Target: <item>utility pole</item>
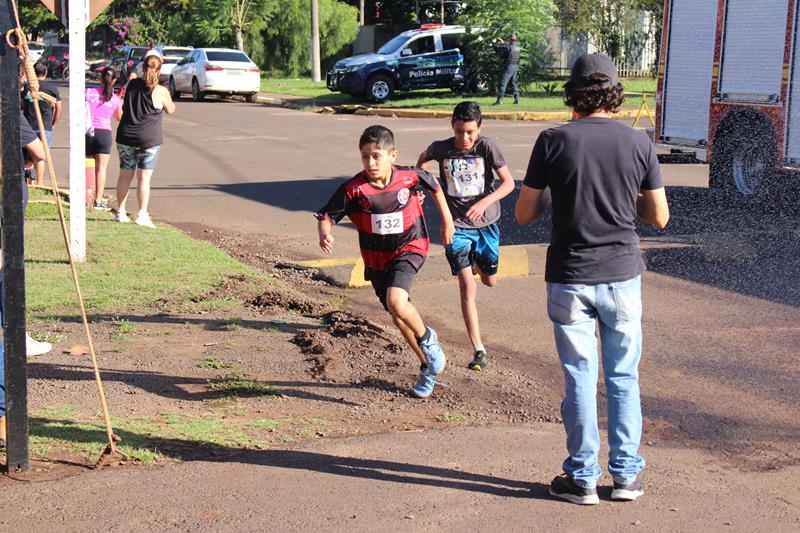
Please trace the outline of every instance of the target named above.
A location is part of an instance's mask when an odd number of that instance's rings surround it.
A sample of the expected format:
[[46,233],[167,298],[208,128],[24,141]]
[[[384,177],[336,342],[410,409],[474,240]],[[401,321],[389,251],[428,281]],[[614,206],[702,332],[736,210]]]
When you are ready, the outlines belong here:
[[69,88],[72,101],[69,112],[69,135],[70,139],[69,160],[70,204],[70,244],[74,260],[78,262],[84,262],[86,258],[86,189],[85,166],[85,109],[83,105],[77,105],[85,91],[85,41],[88,4],[85,0],[69,0],[68,26],[69,36]]
[[312,81],[318,82],[321,81],[320,46],[319,23],[319,13],[318,0],[311,0],[311,29],[312,33],[311,38]]
[[[18,50],[9,47],[3,39],[0,43],[0,108],[2,143],[2,239],[4,290],[0,296],[3,300],[4,324],[4,341],[0,356],[4,358],[4,377],[7,436],[6,463],[5,468],[8,473],[28,469],[27,359],[26,353],[24,235],[23,188],[28,187],[24,183],[22,153],[20,147],[20,116],[19,66]],[[4,34],[16,25],[12,15],[11,2],[7,1],[0,2],[0,33]]]
[[364,26],[365,24],[365,0],[360,0],[359,15],[359,26]]
[[441,0],[441,23],[444,24],[445,20],[445,0]]

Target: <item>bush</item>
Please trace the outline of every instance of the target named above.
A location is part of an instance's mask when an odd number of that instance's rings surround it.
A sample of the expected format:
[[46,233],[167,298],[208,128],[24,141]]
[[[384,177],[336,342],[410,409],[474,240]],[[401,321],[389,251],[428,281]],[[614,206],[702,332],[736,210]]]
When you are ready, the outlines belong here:
[[495,39],[500,38],[507,40],[510,33],[516,33],[522,50],[519,74],[520,85],[525,86],[535,80],[550,59],[549,55],[546,51],[546,30],[553,26],[556,8],[552,0],[475,0],[458,21],[468,29],[464,41],[465,69],[470,79],[471,88],[486,86],[495,90],[503,67],[503,60],[492,45]]

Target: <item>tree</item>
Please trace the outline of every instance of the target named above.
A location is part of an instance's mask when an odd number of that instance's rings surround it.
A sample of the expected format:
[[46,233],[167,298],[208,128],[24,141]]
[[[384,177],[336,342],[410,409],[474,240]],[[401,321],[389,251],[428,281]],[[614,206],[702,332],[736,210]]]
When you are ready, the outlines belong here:
[[32,41],[37,40],[40,35],[52,31],[64,34],[66,29],[50,10],[39,0],[19,0],[18,4],[20,20],[22,26]]
[[[299,76],[309,73],[311,60],[309,46],[310,27],[309,4],[308,0],[271,0],[281,7],[273,12],[268,24],[261,33],[263,41],[263,66],[265,70],[278,72],[290,76]],[[358,34],[358,9],[337,0],[319,0],[320,49],[323,66],[344,53],[353,42]]]
[[562,31],[565,35],[586,35],[597,48],[613,58],[632,60],[641,49],[641,43],[647,40],[649,33],[642,28],[641,17],[643,13],[649,14],[656,25],[655,36],[657,44],[660,35],[663,13],[663,0],[555,0],[558,10],[558,17]]
[[526,84],[534,80],[547,60],[546,45],[546,31],[553,26],[556,8],[552,0],[474,0],[458,20],[468,29],[464,41],[465,69],[473,85],[480,84],[491,86],[497,83],[502,69],[502,60],[490,44],[497,38],[507,39],[511,33],[516,33],[522,50],[522,55],[519,72],[520,82]]
[[232,40],[237,49],[244,51],[244,42],[243,33],[249,26],[252,32],[256,32],[263,28],[270,16],[275,3],[267,0],[196,0],[191,7],[191,14],[197,33],[211,44],[217,44]]

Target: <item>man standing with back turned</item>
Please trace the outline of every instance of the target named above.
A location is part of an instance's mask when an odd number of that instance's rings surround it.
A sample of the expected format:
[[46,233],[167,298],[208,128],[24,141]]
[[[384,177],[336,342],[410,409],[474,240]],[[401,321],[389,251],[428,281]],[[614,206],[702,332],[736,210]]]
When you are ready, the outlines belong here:
[[497,98],[493,105],[502,105],[508,83],[511,81],[512,85],[512,91],[514,98],[514,103],[519,105],[520,96],[518,80],[518,72],[521,53],[521,49],[518,43],[518,39],[516,34],[512,33],[509,38],[509,42],[505,43],[501,38],[494,44],[495,50],[502,55],[504,65],[500,80]]
[[608,469],[614,481],[612,500],[634,500],[644,493],[640,473],[646,463],[638,452],[642,430],[638,369],[642,346],[641,312],[641,275],[645,270],[634,225],[636,217],[662,230],[669,220],[669,210],[654,147],[645,134],[612,119],[625,95],[613,62],[605,54],[591,54],[577,58],[565,87],[565,101],[573,110],[573,122],[542,132],[535,145],[514,214],[521,224],[528,224],[544,211],[543,191],[550,187],[553,210],[551,242],[547,252],[546,271],[548,315],[553,324],[556,346],[565,378],[565,397],[561,405],[568,455],[562,466],[564,473],[551,481],[550,495],[578,504],[599,504],[596,487],[602,472],[598,462],[600,437],[597,425],[598,328],[607,393],[609,457]]

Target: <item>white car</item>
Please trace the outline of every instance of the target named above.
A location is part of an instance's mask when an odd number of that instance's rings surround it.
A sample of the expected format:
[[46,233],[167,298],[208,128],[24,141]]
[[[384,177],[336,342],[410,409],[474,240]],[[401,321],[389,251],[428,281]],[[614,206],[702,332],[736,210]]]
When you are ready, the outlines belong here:
[[174,67],[169,78],[168,86],[173,98],[178,100],[182,93],[191,93],[193,101],[202,101],[207,94],[232,95],[244,95],[248,102],[255,103],[261,82],[259,68],[244,52],[234,49],[210,48],[197,48],[188,54]]
[[[163,56],[163,61],[159,75],[159,83],[166,84],[168,81],[172,71],[181,60],[195,49],[192,47],[187,47],[163,45],[159,45],[154,48]],[[135,69],[135,71],[139,77],[143,77],[143,62],[140,60]]]

